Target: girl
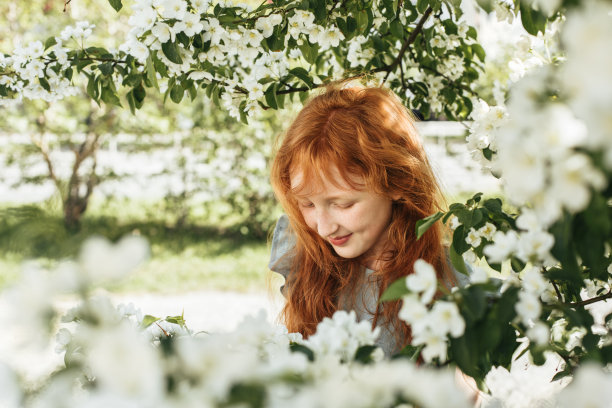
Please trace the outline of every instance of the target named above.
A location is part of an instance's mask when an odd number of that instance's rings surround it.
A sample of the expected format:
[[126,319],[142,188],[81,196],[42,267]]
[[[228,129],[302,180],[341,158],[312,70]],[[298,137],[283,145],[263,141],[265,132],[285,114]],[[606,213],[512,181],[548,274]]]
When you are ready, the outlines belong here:
[[285,275],[286,283],[281,289],[287,300],[282,315],[289,332],[300,332],[306,337],[314,333],[319,322],[339,309],[354,310],[360,320],[367,319],[382,329],[378,343],[387,355],[395,354],[410,341],[410,328],[397,317],[401,301],[378,303],[378,299],[390,283],[413,272],[413,264],[418,259],[423,259],[435,267],[439,280],[448,287],[457,283],[442,244],[442,231],[438,223],[416,241],[415,222],[440,210],[440,192],[415,128],[413,118],[393,93],[380,88],[341,87],[334,85],[305,105],[287,131],[272,164],[271,180],[275,193],[287,215],[280,218],[274,233],[270,269]]

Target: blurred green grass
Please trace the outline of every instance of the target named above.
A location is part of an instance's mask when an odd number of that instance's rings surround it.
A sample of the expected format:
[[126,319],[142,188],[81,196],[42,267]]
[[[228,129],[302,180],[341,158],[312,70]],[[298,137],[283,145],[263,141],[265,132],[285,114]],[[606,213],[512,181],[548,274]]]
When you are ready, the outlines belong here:
[[174,225],[171,212],[165,211],[159,203],[146,203],[130,201],[122,201],[111,203],[94,203],[83,217],[80,231],[70,232],[64,228],[60,211],[49,204],[0,207],[0,289],[10,285],[19,275],[24,261],[33,259],[49,268],[63,260],[77,257],[80,246],[88,236],[99,235],[115,241],[128,234],[137,234],[147,238],[151,248],[151,258],[124,281],[110,288],[114,292],[140,292],[173,293],[202,290],[265,291],[270,277],[267,267],[269,252],[266,240],[245,234],[244,228],[239,225],[224,224],[210,216],[194,216],[182,225]]

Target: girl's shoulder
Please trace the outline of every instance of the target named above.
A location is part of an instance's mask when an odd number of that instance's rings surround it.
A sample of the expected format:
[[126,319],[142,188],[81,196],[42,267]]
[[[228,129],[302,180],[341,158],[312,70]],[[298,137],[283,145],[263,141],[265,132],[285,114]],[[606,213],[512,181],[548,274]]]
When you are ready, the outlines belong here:
[[286,214],[283,214],[278,220],[275,227],[272,240],[270,260],[268,266],[269,270],[282,274],[286,279],[290,272],[295,254],[294,250],[296,241],[295,236],[290,227],[288,218]]

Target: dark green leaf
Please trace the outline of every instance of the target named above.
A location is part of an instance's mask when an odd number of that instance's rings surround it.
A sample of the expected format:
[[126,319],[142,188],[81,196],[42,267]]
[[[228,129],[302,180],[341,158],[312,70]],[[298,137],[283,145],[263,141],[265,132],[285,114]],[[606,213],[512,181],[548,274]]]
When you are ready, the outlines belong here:
[[121,10],[122,6],[122,0],[108,0],[110,4],[117,12]]
[[359,347],[356,352],[354,357],[354,361],[360,362],[364,364],[372,363],[374,361],[372,358],[372,354],[377,348],[378,350],[378,346],[372,345],[365,345],[360,347]]
[[99,96],[99,84],[94,75],[88,75],[89,80],[86,89],[88,95],[93,99],[97,101]]
[[171,41],[162,44],[162,50],[165,56],[172,62],[176,64],[182,64],[183,62],[181,56],[180,58],[179,48],[177,44]]
[[521,1],[520,9],[521,21],[526,31],[530,34],[536,36],[540,32],[544,33],[546,25],[547,20],[545,16],[540,12],[531,8],[530,3],[525,1]]
[[121,107],[122,106],[118,96],[117,95],[110,87],[111,86],[104,86],[106,87],[102,87],[101,98],[104,102],[110,105],[113,105]]
[[290,70],[289,73],[298,78],[308,86],[311,90],[314,86],[313,82],[308,73],[305,69],[300,67],[297,67]]
[[51,47],[57,44],[56,38],[54,37],[50,37],[45,41],[44,48],[46,50]]
[[416,222],[416,236],[417,240],[420,239],[423,234],[437,221],[445,215],[441,211],[434,214],[427,217]]
[[483,48],[480,44],[479,44],[476,43],[471,45],[471,49],[474,54],[483,62],[485,61],[485,52]]
[[305,346],[297,343],[291,343],[289,347],[292,353],[293,352],[299,352],[305,354],[309,361],[314,361],[314,353],[312,350]]
[[276,91],[277,85],[278,84],[274,83],[267,88],[264,94],[266,102],[272,109],[278,109],[278,104],[276,98]]
[[180,103],[183,98],[184,94],[184,90],[182,86],[180,85],[175,84],[172,88],[170,92],[170,97],[172,101],[176,103]]
[[42,88],[43,88],[47,91],[50,92],[50,89],[51,91],[50,85],[46,79],[42,77],[39,77],[39,82]]
[[449,248],[449,256],[452,264],[455,269],[456,270],[461,273],[468,276],[468,272],[463,257],[457,253],[452,245]]
[[151,55],[148,56],[146,63],[146,72],[147,78],[149,81],[150,85],[158,90],[159,90],[159,84],[158,84],[156,72]]

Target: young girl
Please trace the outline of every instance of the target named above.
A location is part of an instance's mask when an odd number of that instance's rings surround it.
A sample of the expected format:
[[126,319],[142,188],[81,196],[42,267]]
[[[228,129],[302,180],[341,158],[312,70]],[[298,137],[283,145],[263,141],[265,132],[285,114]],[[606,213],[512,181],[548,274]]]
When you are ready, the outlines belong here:
[[340,309],[354,310],[360,320],[366,319],[382,329],[378,343],[387,355],[395,354],[410,341],[410,328],[398,318],[401,301],[378,303],[378,299],[390,283],[413,272],[413,264],[418,259],[424,259],[435,267],[439,280],[448,287],[457,283],[442,243],[442,232],[438,223],[416,241],[415,222],[440,210],[440,193],[411,116],[394,94],[381,88],[341,87],[334,85],[307,103],[290,126],[272,163],[271,180],[275,193],[287,215],[279,220],[274,233],[270,269],[285,275],[286,283],[281,289],[287,300],[282,315],[289,332],[299,332],[306,336],[313,334],[319,321]]

